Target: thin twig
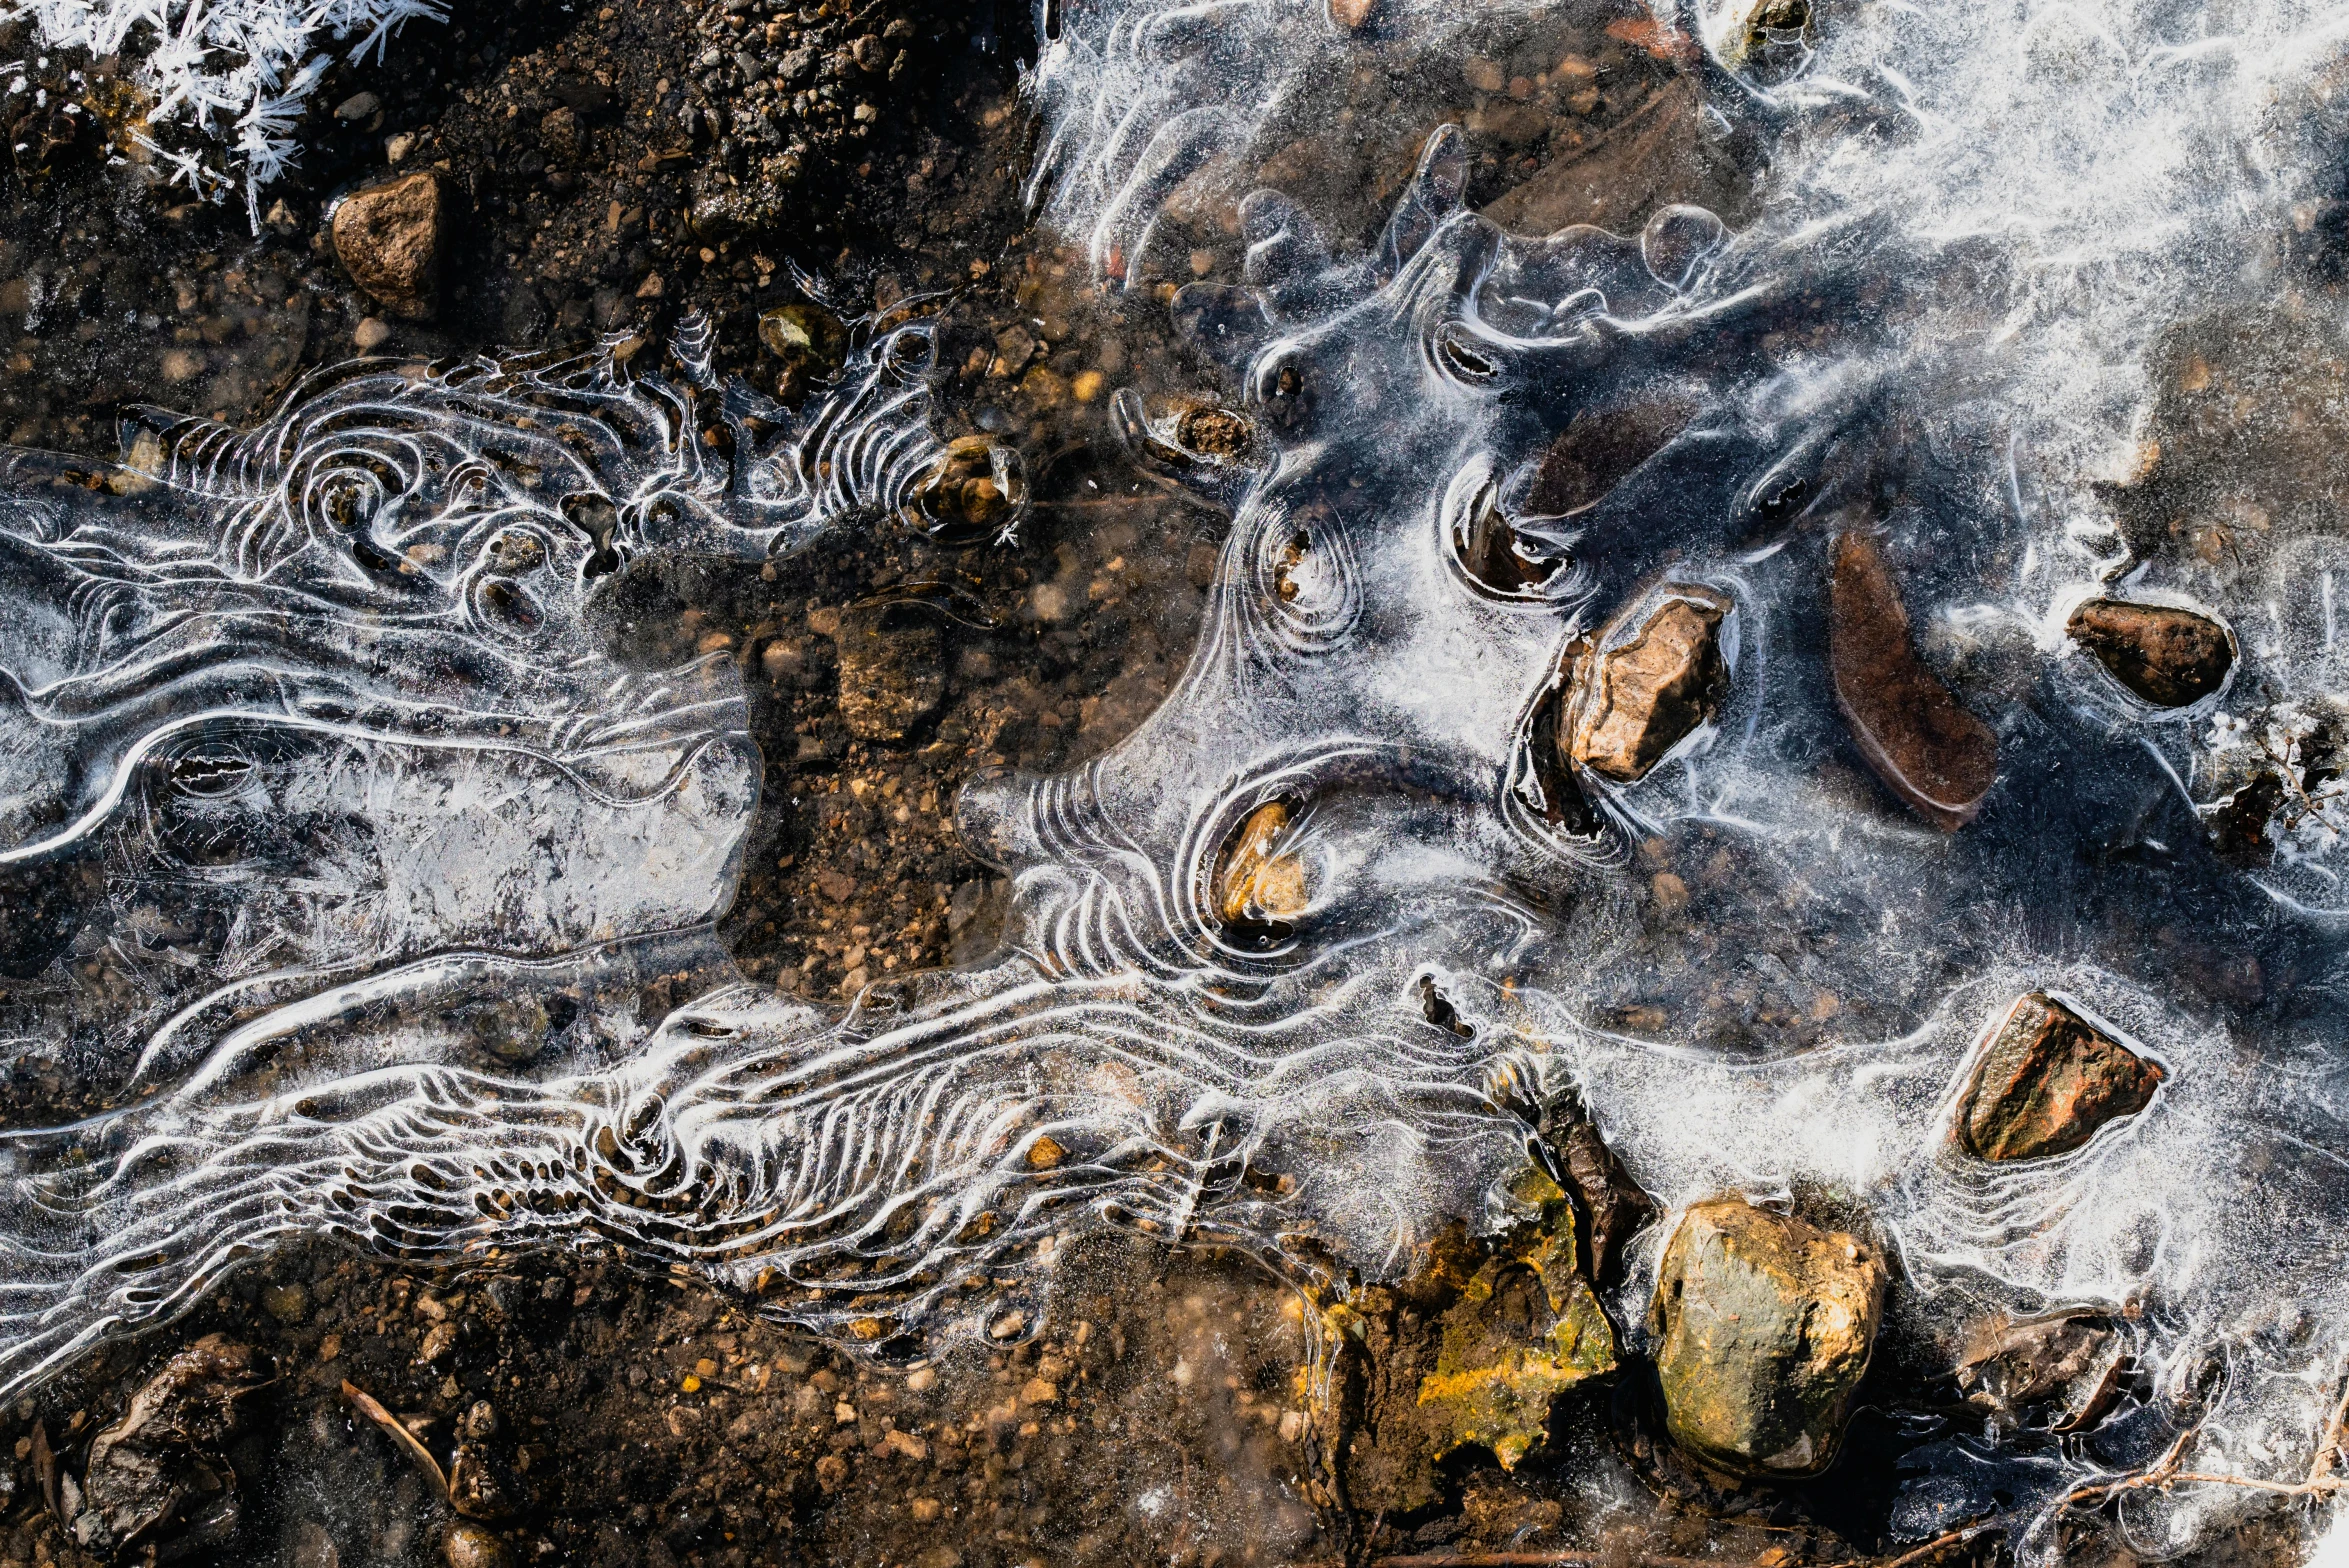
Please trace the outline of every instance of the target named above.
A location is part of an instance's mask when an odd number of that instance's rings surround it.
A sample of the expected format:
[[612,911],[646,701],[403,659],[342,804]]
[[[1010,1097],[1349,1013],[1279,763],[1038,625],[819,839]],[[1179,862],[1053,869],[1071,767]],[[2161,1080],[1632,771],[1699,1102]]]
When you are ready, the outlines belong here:
[[2326,1423],[2306,1479],[2296,1483],[2182,1470],[2183,1456],[2201,1428],[2199,1422],[2183,1431],[2157,1463],[2142,1472],[2113,1481],[2075,1490],[2064,1498],[2062,1506],[2098,1505],[2121,1493],[2147,1489],[2168,1490],[2179,1484],[2226,1485],[2283,1497],[2329,1495],[2349,1490],[2349,1480],[2335,1474],[2349,1427],[2349,1379],[2344,1380],[2343,1390]]
[[347,1380],[341,1384],[341,1392],[361,1414],[399,1441],[413,1459],[432,1478],[441,1494],[445,1496],[449,1489],[448,1477],[438,1462],[411,1431],[374,1398]]

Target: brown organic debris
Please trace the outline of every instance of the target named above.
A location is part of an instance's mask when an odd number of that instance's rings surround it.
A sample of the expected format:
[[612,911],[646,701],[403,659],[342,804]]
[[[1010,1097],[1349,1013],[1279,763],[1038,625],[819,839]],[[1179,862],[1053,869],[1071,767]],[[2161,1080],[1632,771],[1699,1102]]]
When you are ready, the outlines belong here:
[[1373,1286],[1322,1308],[1320,1326],[1330,1368],[1321,1420],[1329,1430],[1344,1429],[1339,1462],[1346,1493],[1356,1509],[1415,1510],[1437,1497],[1437,1462],[1464,1445],[1489,1448],[1503,1468],[1512,1468],[1546,1440],[1552,1407],[1559,1394],[1616,1369],[1616,1336],[1581,1266],[1569,1194],[1539,1168],[1527,1167],[1513,1189],[1536,1215],[1497,1237],[1472,1237],[1457,1223],[1429,1244],[1413,1273],[1391,1286]]
[[1895,794],[1937,827],[1952,832],[1972,819],[1997,776],[1999,744],[1993,732],[1963,707],[1917,654],[1898,588],[1879,546],[1871,536],[1855,528],[1836,541],[1830,598],[1830,665],[1837,702],[1867,763]]
[[529,1507],[530,1496],[520,1477],[484,1444],[464,1441],[455,1448],[447,1474],[447,1493],[452,1509],[462,1517],[483,1521],[496,1521],[513,1517]]
[[1280,935],[1309,908],[1310,892],[1303,864],[1295,855],[1280,852],[1279,846],[1292,821],[1289,805],[1276,800],[1258,807],[1245,819],[1220,856],[1212,881],[1212,903],[1219,919],[1228,927]]
[[1254,427],[1243,415],[1214,404],[1198,404],[1185,409],[1175,424],[1176,441],[1189,452],[1225,463],[1245,462],[1256,451],[1257,441]]
[[136,1394],[122,1419],[99,1433],[92,1442],[82,1488],[83,1508],[73,1522],[74,1537],[87,1547],[120,1550],[144,1540],[175,1538],[185,1544],[218,1539],[232,1529],[239,1513],[235,1473],[221,1452],[243,1424],[243,1398],[268,1381],[267,1361],[256,1352],[213,1333],[172,1358]]
[[2076,1431],[2091,1425],[2112,1404],[2126,1360],[2126,1347],[2119,1332],[2102,1313],[2074,1312],[2019,1322],[1996,1317],[1971,1330],[1955,1379],[1969,1402],[2011,1418],[2037,1406],[2051,1408],[2050,1431]]
[[1655,1202],[1633,1179],[1577,1101],[1570,1098],[1559,1103],[1545,1119],[1544,1137],[1561,1163],[1584,1220],[1587,1243],[1587,1272],[1602,1289],[1620,1281],[1624,1251],[1630,1240],[1654,1220],[1659,1210]]
[[1677,584],[1667,587],[1667,597],[1625,638],[1623,617],[1599,636],[1597,654],[1582,661],[1567,696],[1563,740],[1571,762],[1617,782],[1635,782],[1716,712],[1728,679],[1717,632],[1732,606],[1727,596],[1703,587]]
[[2094,598],[2078,606],[2066,624],[2070,636],[2134,694],[2156,707],[2173,708],[2189,705],[2220,690],[2233,663],[2234,649],[2225,627],[2207,617],[2176,607]]
[[1650,1332],[1671,1435],[1701,1460],[1734,1473],[1769,1476],[1813,1475],[1833,1461],[1855,1391],[1867,1369],[1880,1316],[1887,1275],[1873,1248],[1856,1238],[1732,1198],[1695,1205],[1686,1212],[1665,1247],[1650,1313]]
[[2165,1075],[2161,1067],[2129,1050],[2045,992],[2030,992],[2015,1002],[1981,1054],[1959,1106],[1957,1136],[1964,1151],[1988,1161],[2042,1158],[2084,1146],[2105,1123],[2143,1110]]

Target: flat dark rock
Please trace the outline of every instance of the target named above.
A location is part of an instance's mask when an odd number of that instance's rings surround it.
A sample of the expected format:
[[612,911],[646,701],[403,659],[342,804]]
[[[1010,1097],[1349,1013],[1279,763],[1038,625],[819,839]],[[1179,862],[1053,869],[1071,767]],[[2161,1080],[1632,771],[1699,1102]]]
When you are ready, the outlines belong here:
[[1837,539],[1830,596],[1830,659],[1836,700],[1867,763],[1896,795],[1935,825],[1951,832],[1972,819],[1998,774],[1998,742],[1992,730],[1964,708],[1917,655],[1897,585],[1874,539],[1852,530]]

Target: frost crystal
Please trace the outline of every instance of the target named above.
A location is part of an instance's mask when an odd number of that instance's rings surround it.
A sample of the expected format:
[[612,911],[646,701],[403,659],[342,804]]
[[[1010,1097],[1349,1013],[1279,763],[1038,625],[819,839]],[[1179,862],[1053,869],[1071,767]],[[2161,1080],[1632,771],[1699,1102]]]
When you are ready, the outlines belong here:
[[171,178],[214,200],[239,187],[258,231],[258,195],[299,159],[294,132],[310,97],[340,51],[352,62],[381,57],[391,34],[410,19],[445,20],[443,0],[20,0],[0,8],[0,20],[29,17],[48,46],[138,58],[138,79],[153,96],[149,123],[179,122],[220,149],[223,164],[141,140],[174,170]]

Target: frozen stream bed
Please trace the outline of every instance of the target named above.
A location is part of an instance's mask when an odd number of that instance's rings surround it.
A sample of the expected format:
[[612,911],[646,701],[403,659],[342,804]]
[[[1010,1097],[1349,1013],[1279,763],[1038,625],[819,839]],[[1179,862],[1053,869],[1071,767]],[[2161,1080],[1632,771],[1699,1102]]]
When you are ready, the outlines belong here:
[[0,1385],[21,1435],[0,1501],[0,1561],[1345,1562],[2078,1563],[2323,1560],[2349,1412],[2349,1024],[2340,977],[2349,935],[2349,542],[2336,513],[2349,403],[2349,17],[2306,4],[1921,6],[1777,0],[1723,9],[1380,0],[651,6],[623,13],[34,5],[0,35],[14,153],[0,314],[15,332],[0,465]]

